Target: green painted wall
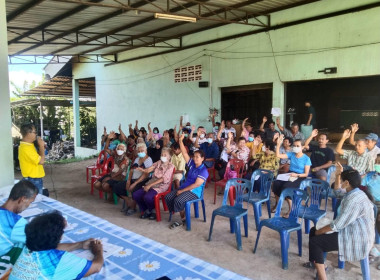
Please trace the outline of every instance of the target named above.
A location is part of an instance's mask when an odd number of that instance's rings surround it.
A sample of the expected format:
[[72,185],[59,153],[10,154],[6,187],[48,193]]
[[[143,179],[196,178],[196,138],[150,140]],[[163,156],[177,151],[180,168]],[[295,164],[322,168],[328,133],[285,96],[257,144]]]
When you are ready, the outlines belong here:
[[[376,8],[276,30],[187,50],[111,66],[88,64],[75,64],[73,69],[75,78],[96,77],[98,134],[100,138],[104,125],[115,130],[120,122],[126,131],[129,123],[133,123],[138,118],[145,127],[150,120],[153,126],[163,128],[173,127],[178,122],[178,117],[186,112],[190,117],[190,121],[197,125],[203,124],[210,130],[211,124],[206,122],[209,106],[220,108],[220,87],[267,83],[273,83],[273,106],[284,108],[284,82],[320,79],[380,75],[380,46],[375,42],[380,42],[380,32],[375,31],[380,24],[380,8]],[[272,15],[272,25],[294,20],[307,16],[311,16],[344,9],[377,1],[346,1],[328,0],[314,3]],[[203,81],[209,81],[211,72],[211,88],[199,89],[198,82],[174,83],[174,68],[196,64],[203,64]],[[244,32],[253,28],[239,25],[230,25],[188,36],[183,39],[185,45],[222,36]],[[154,50],[147,48],[124,53],[118,59],[124,59],[146,54]],[[327,67],[338,67],[338,74],[327,75],[317,72]],[[210,104],[210,92],[212,92],[212,104]],[[274,58],[272,50],[276,53]]]

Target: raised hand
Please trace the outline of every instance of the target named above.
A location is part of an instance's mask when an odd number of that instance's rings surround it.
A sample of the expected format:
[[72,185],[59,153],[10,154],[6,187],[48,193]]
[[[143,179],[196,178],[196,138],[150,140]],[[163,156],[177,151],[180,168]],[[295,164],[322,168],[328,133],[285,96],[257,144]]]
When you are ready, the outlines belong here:
[[233,138],[233,133],[231,132],[228,133],[228,138],[231,139]]
[[132,128],[132,124],[129,124],[129,128]]
[[335,164],[336,168],[336,173],[334,174],[339,175],[343,172],[344,169],[340,162],[338,162]]
[[280,117],[277,117],[276,119],[276,123],[279,124],[280,124]]
[[350,137],[351,133],[352,132],[348,129],[346,129],[343,133],[342,138],[347,139]]
[[319,132],[318,131],[317,129],[314,129],[311,134],[311,135],[313,138],[317,136]]
[[116,136],[115,132],[113,131],[111,131],[109,135],[109,138],[114,139]]
[[192,125],[191,130],[194,132],[196,128],[195,125]]
[[359,127],[357,123],[355,123],[351,125],[351,129],[352,133],[356,133],[359,129]]
[[104,126],[104,130],[103,135],[107,135],[106,126]]
[[284,139],[284,135],[282,134],[278,137],[277,141],[277,145],[281,145],[282,144]]
[[225,122],[223,119],[220,126],[220,130],[223,130],[225,127]]
[[118,126],[119,131],[121,131],[121,124],[119,124],[119,128]]
[[267,117],[265,115],[263,118],[263,123],[266,123],[267,121]]
[[181,133],[180,137],[179,135],[179,140],[182,141],[183,141],[184,137],[184,133]]

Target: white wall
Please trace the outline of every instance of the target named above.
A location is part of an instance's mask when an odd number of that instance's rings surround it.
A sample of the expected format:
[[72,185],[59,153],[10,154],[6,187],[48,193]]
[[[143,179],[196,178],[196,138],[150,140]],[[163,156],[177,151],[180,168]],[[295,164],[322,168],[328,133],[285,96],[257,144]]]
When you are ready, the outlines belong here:
[[[307,23],[249,36],[173,53],[110,66],[87,64],[76,64],[73,68],[75,79],[95,76],[97,95],[97,118],[99,139],[104,125],[109,129],[116,129],[120,122],[126,132],[129,124],[138,119],[145,128],[150,120],[153,126],[168,128],[177,124],[180,115],[186,113],[190,115],[190,121],[197,125],[204,124],[209,130],[212,126],[205,121],[210,106],[220,108],[220,87],[267,83],[273,83],[273,106],[284,108],[284,82],[320,79],[380,75],[380,46],[374,42],[380,42],[380,32],[375,31],[380,24],[380,8],[372,9]],[[271,19],[273,25],[279,24],[309,16],[317,15],[370,3],[376,1],[330,0],[314,3],[274,14]],[[212,74],[211,86],[213,105],[209,101],[209,88],[198,88],[198,82],[174,83],[174,68],[196,64],[203,64],[203,81],[209,81],[209,70]],[[185,45],[190,45],[197,41],[212,39],[216,36],[224,36],[233,33],[247,32],[251,27],[236,25],[230,25],[188,36],[183,39]],[[153,50],[138,49],[122,54],[118,59],[124,59],[145,54]],[[317,72],[327,67],[338,67],[338,74],[327,75]],[[274,60],[272,47],[276,55]]]

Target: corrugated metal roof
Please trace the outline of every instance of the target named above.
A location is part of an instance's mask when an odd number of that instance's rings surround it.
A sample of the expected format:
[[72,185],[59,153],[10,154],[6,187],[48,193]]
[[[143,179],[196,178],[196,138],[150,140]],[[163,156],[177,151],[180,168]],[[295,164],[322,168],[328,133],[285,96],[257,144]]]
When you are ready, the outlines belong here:
[[[319,0],[187,0],[168,1],[164,0],[130,0],[131,6],[120,5],[128,1],[100,0],[36,0],[32,1],[18,0],[6,0],[8,32],[8,49],[9,55],[74,55],[90,53],[95,54],[111,54],[126,50],[129,43],[135,47],[152,45],[167,38],[177,37],[232,22],[242,22],[241,18],[267,14],[271,12]],[[155,12],[194,17],[198,18],[197,23],[187,23],[170,20],[154,19]],[[161,37],[156,39],[151,37]]]

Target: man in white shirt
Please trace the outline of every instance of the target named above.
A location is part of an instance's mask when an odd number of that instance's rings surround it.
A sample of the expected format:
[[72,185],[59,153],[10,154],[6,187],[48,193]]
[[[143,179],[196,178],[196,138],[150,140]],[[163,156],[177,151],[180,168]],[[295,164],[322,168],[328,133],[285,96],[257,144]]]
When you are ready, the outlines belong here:
[[[232,127],[232,122],[229,120],[226,121],[226,126],[223,131],[222,134],[222,138],[228,139],[226,138],[228,138],[228,134],[230,131],[233,135],[233,138],[237,137],[236,136],[236,131],[234,127]],[[224,132],[224,137],[223,135]]]

